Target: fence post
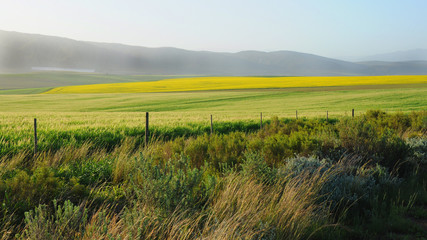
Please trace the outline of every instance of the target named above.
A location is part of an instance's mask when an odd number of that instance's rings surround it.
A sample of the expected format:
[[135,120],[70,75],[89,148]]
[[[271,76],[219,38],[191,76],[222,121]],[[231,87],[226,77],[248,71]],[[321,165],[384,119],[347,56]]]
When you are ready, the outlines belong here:
[[210,116],[210,124],[211,136],[213,133],[213,124],[212,113]]
[[352,109],[352,118],[354,118],[354,109]]
[[263,126],[262,119],[262,111],[260,114],[260,128],[261,130]]
[[328,109],[326,112],[326,119],[328,123]]
[[38,142],[37,135],[37,120],[38,119],[34,118],[34,155],[38,154],[37,153],[37,146]]
[[149,112],[146,112],[146,117],[145,132],[145,146],[148,146],[148,142],[149,130]]
[[296,119],[298,119],[298,111],[296,109]]

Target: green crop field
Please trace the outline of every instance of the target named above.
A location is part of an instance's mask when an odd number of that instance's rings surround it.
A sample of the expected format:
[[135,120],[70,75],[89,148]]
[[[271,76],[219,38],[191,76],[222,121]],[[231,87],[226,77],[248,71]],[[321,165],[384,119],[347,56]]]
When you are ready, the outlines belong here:
[[[34,73],[12,74],[0,74],[0,94],[18,94],[39,93],[44,92],[52,88],[61,86],[84,85],[90,84],[113,83],[140,82],[149,81],[155,81],[163,79],[168,79],[186,77],[192,77],[190,76],[154,75],[115,75],[91,73],[56,72],[32,72]],[[29,90],[36,87],[37,89]],[[17,91],[20,89],[24,89],[25,90]]]
[[195,116],[210,114],[222,115],[231,118],[251,118],[263,111],[266,115],[288,116],[294,116],[295,110],[299,111],[302,116],[323,116],[327,110],[332,115],[345,115],[354,108],[358,112],[363,112],[369,109],[381,109],[385,111],[398,111],[407,112],[417,110],[425,110],[427,105],[426,94],[427,96],[427,85],[420,84],[416,85],[396,85],[384,87],[378,86],[361,87],[309,88],[273,90],[217,91],[166,93],[100,94],[70,94],[52,95],[40,94],[18,95],[0,95],[0,112],[131,112],[170,112],[174,115]]
[[[25,74],[0,75],[0,86],[9,90],[0,90],[0,111],[2,115],[7,115],[11,112],[20,113],[24,116],[34,116],[43,117],[43,114],[55,113],[102,112],[130,112],[126,116],[137,115],[142,112],[157,112],[152,116],[160,116],[154,124],[168,123],[182,119],[186,121],[204,121],[210,114],[214,115],[216,120],[222,120],[255,119],[261,111],[265,116],[294,117],[297,110],[300,117],[323,117],[328,110],[329,116],[341,116],[348,115],[353,108],[358,114],[370,109],[379,109],[390,112],[407,112],[426,109],[427,103],[426,99],[427,89],[426,76],[387,76],[371,77],[358,77],[309,77],[289,78],[279,77],[265,78],[243,77],[222,77],[173,79],[158,81],[164,78],[176,78],[185,76],[127,76],[74,73],[33,73]],[[165,84],[172,81],[176,85],[183,84],[180,92],[147,92],[127,93],[132,86],[144,86],[142,81],[151,81],[156,84]],[[98,93],[38,94],[46,91],[55,93],[74,88],[68,87],[49,90],[57,84],[72,85],[87,84],[91,82],[95,85],[82,85],[79,91],[91,89]],[[209,90],[210,85],[214,89],[219,86],[233,88],[234,84],[236,88],[254,87],[259,86],[263,89],[236,89]],[[122,89],[120,84],[94,84],[110,82],[135,82],[125,84],[126,88]],[[181,91],[185,89],[190,89],[193,82],[198,86],[199,91]],[[102,93],[104,87],[108,92],[116,89],[119,93]],[[265,87],[286,87],[282,88],[265,89]],[[120,93],[120,89],[126,91]],[[334,86],[341,84],[345,86]],[[154,91],[157,87],[153,85]],[[163,87],[157,90],[162,91]]]

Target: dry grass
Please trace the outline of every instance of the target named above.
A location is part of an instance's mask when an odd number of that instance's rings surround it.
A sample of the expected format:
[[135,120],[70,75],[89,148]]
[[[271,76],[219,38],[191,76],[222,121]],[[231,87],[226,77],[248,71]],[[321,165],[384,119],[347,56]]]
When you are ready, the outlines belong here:
[[222,188],[210,203],[206,210],[201,212],[188,212],[178,209],[167,217],[156,216],[154,209],[142,202],[136,203],[134,207],[119,214],[106,213],[108,210],[99,210],[91,219],[85,229],[84,239],[108,239],[112,238],[129,239],[137,238],[146,239],[260,239],[264,237],[271,239],[304,239],[327,223],[328,215],[325,205],[317,204],[318,191],[326,178],[316,174],[312,176],[305,175],[283,181],[270,186],[263,184],[252,178],[248,179],[238,174],[231,174],[224,180]]
[[[327,224],[328,214],[325,203],[316,203],[319,190],[327,177],[316,174],[310,176],[305,174],[293,178],[289,178],[272,185],[266,185],[254,178],[248,178],[236,173],[232,173],[225,178],[218,192],[209,203],[205,210],[194,212],[189,212],[178,207],[173,213],[167,216],[158,215],[153,207],[144,202],[136,201],[134,206],[119,213],[113,213],[111,206],[103,206],[91,216],[86,225],[78,227],[84,232],[65,232],[61,230],[64,226],[55,226],[50,229],[52,239],[58,239],[62,236],[70,236],[74,239],[176,239],[184,240],[195,239],[306,239],[318,229]],[[23,229],[32,229],[23,235],[21,239],[30,239],[45,234],[47,230],[38,222],[34,222],[37,226],[27,226]]]
[[303,239],[309,235],[315,228],[325,220],[327,215],[319,214],[322,207],[315,203],[317,193],[321,184],[317,176],[315,177],[300,176],[300,179],[289,179],[286,183],[285,181],[277,183],[272,186],[266,186],[258,182],[254,179],[245,179],[237,175],[231,175],[226,180],[225,186],[213,204],[211,214],[210,214],[203,230],[203,235],[208,236],[207,239],[250,239],[266,237],[274,237],[274,239]]

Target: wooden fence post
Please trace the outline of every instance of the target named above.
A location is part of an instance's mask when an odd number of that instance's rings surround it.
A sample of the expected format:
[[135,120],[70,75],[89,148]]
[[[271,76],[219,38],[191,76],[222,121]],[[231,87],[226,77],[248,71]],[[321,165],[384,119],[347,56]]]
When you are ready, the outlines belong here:
[[296,109],[296,119],[298,119],[298,111]]
[[261,130],[263,126],[262,117],[262,111],[260,114],[260,128]]
[[211,136],[213,133],[213,119],[211,114],[210,116],[210,124]]
[[38,119],[34,118],[34,155],[38,154],[37,153],[37,146],[38,142],[37,135],[37,120]]
[[145,146],[148,146],[149,129],[149,112],[146,112],[146,117],[145,132]]
[[354,118],[354,109],[352,109],[352,118]]
[[328,109],[326,112],[326,119],[328,123]]

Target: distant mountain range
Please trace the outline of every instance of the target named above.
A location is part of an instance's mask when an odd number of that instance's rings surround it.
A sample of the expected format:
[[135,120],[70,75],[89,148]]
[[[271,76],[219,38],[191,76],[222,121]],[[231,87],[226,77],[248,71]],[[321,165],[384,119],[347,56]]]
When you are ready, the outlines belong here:
[[[83,71],[114,74],[201,75],[272,75],[295,76],[382,75],[412,75],[427,74],[427,50],[414,50],[410,53],[400,52],[370,57],[361,62],[350,62],[309,54],[290,51],[263,52],[255,51],[246,51],[235,53],[230,53],[199,51],[192,51],[174,48],[151,48],[111,43],[100,43],[80,41],[57,37],[4,31],[0,31],[0,72],[26,72],[50,69],[56,70],[61,69],[69,70],[76,69]],[[387,62],[398,58],[398,62]]]
[[381,61],[394,62],[415,61],[427,61],[427,49],[412,49],[414,50],[400,51],[390,53],[380,54],[364,57],[357,59],[360,61]]

